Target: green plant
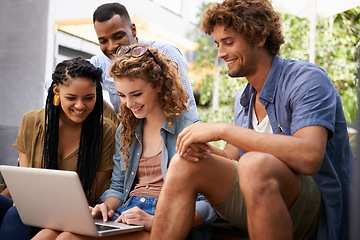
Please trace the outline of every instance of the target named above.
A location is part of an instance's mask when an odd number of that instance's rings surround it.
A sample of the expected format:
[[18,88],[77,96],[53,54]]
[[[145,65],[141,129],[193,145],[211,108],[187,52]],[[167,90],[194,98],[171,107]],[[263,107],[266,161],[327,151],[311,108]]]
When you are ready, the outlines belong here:
[[[326,71],[333,82],[341,97],[345,116],[348,122],[355,121],[358,109],[358,83],[357,74],[359,66],[359,57],[358,59],[360,36],[360,8],[358,7],[336,15],[334,17],[318,21],[316,31],[316,44],[315,63]],[[284,34],[286,42],[282,46],[280,50],[281,57],[286,58],[290,58],[298,60],[303,59],[309,59],[309,52],[306,50],[309,49],[309,20],[300,18],[287,14],[282,14],[284,26]]]

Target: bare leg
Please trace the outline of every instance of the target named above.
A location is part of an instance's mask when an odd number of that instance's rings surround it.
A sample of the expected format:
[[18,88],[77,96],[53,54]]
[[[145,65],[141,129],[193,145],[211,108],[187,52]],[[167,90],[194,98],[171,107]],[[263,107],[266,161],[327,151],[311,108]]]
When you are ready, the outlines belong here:
[[292,238],[292,223],[288,209],[293,204],[300,193],[302,184],[300,176],[296,174],[286,165],[281,161],[271,155],[254,152],[243,155],[238,164],[238,170],[240,181],[240,188],[243,194],[247,208],[248,224],[249,235],[251,239],[275,239],[279,240],[284,239],[288,240]]
[[33,240],[52,240],[57,238],[60,233],[60,232],[54,230],[48,229],[44,229],[42,230],[35,235],[32,239]]
[[221,204],[226,198],[231,190],[235,174],[234,164],[231,160],[217,156],[211,156],[198,162],[192,162],[182,159],[176,154],[171,161],[163,188],[160,195],[155,214],[151,235],[151,239],[175,239],[185,239],[191,228],[195,210],[195,201],[196,193],[200,193],[204,195],[210,203],[214,206]]
[[150,238],[150,232],[146,231],[142,231],[124,234],[115,235],[106,237],[91,237],[82,235],[78,235],[67,232],[62,233],[48,229],[45,229],[38,233],[33,239],[40,240],[48,240],[52,239],[63,240],[92,240],[96,239],[107,240],[114,240],[118,239],[125,240],[149,240]]
[[146,240],[150,239],[150,232],[146,231],[139,231],[141,232],[136,232],[118,235],[116,235],[105,237],[100,237],[98,238],[94,237],[90,237],[68,233],[65,232],[58,236],[57,240],[92,240],[96,239],[107,240],[119,240],[117,239],[126,240]]

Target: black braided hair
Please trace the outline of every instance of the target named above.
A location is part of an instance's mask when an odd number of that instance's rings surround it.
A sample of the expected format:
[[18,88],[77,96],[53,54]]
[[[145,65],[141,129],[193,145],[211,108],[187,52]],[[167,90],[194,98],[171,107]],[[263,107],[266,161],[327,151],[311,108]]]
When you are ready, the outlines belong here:
[[87,78],[93,81],[96,85],[96,102],[93,110],[83,122],[79,146],[77,166],[77,171],[88,200],[90,202],[93,191],[92,186],[96,177],[96,173],[101,152],[103,133],[103,100],[101,82],[101,78],[102,70],[94,66],[88,61],[80,57],[63,61],[57,65],[52,76],[52,83],[48,91],[45,108],[45,123],[44,144],[42,166],[49,169],[58,169],[58,154],[59,132],[59,116],[61,105],[54,106],[52,100],[54,96],[53,89],[54,84],[59,85],[66,84],[69,79],[79,77]]

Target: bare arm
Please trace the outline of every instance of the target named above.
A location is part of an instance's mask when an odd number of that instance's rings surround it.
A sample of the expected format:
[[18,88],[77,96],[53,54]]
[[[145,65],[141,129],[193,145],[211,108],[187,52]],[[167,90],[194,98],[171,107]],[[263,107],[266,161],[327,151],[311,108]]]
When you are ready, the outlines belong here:
[[[153,222],[154,216],[149,214],[142,210],[138,207],[134,207],[123,212],[115,221],[127,224],[143,225],[146,231],[151,231],[153,224]],[[192,227],[193,226],[194,227],[202,225],[204,222],[199,214],[195,211],[194,219]]]
[[239,148],[247,152],[252,151],[257,151],[270,154],[281,160],[296,172],[306,175],[312,175],[316,173],[321,166],[325,150],[328,134],[327,129],[319,126],[311,126],[303,128],[295,132],[293,136],[288,136],[273,134],[259,133],[253,130],[226,123],[203,123],[192,125],[188,127],[178,136],[177,149],[180,155],[184,154],[189,145],[195,142],[202,143],[213,141],[223,140],[229,143],[235,147]]
[[200,225],[204,224],[204,222],[200,215],[196,210],[195,212],[194,219],[192,227],[200,226]]
[[103,221],[106,222],[108,221],[108,218],[112,218],[114,216],[115,212],[122,204],[120,200],[118,198],[114,197],[110,197],[106,199],[104,203],[96,205],[94,208],[91,208],[91,213],[93,217],[102,217]]
[[22,167],[29,167],[29,163],[25,153],[24,153],[20,151],[19,152],[19,166]]
[[226,145],[224,149],[223,150],[219,148],[213,146],[208,143],[193,143],[187,148],[186,152],[182,155],[184,159],[192,161],[199,161],[199,158],[207,158],[209,153],[225,157],[231,159],[238,160],[239,158],[239,153],[238,148],[228,143]]
[[104,203],[105,203],[111,208],[115,211],[116,210],[122,205],[122,203],[118,198],[114,197],[110,197],[106,199]]
[[11,198],[11,195],[8,189],[9,188],[5,188],[0,194],[5,196],[9,198]]
[[225,154],[226,152],[226,157],[234,160],[238,160],[239,158],[240,157],[238,148],[229,143],[227,143],[224,149]]

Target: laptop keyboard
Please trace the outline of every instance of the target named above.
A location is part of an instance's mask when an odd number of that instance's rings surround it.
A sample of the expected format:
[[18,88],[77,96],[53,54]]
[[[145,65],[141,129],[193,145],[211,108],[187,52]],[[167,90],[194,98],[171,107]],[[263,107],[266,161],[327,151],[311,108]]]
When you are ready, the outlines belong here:
[[95,224],[97,229],[97,231],[105,231],[109,230],[120,229],[120,227],[109,226],[107,225]]

